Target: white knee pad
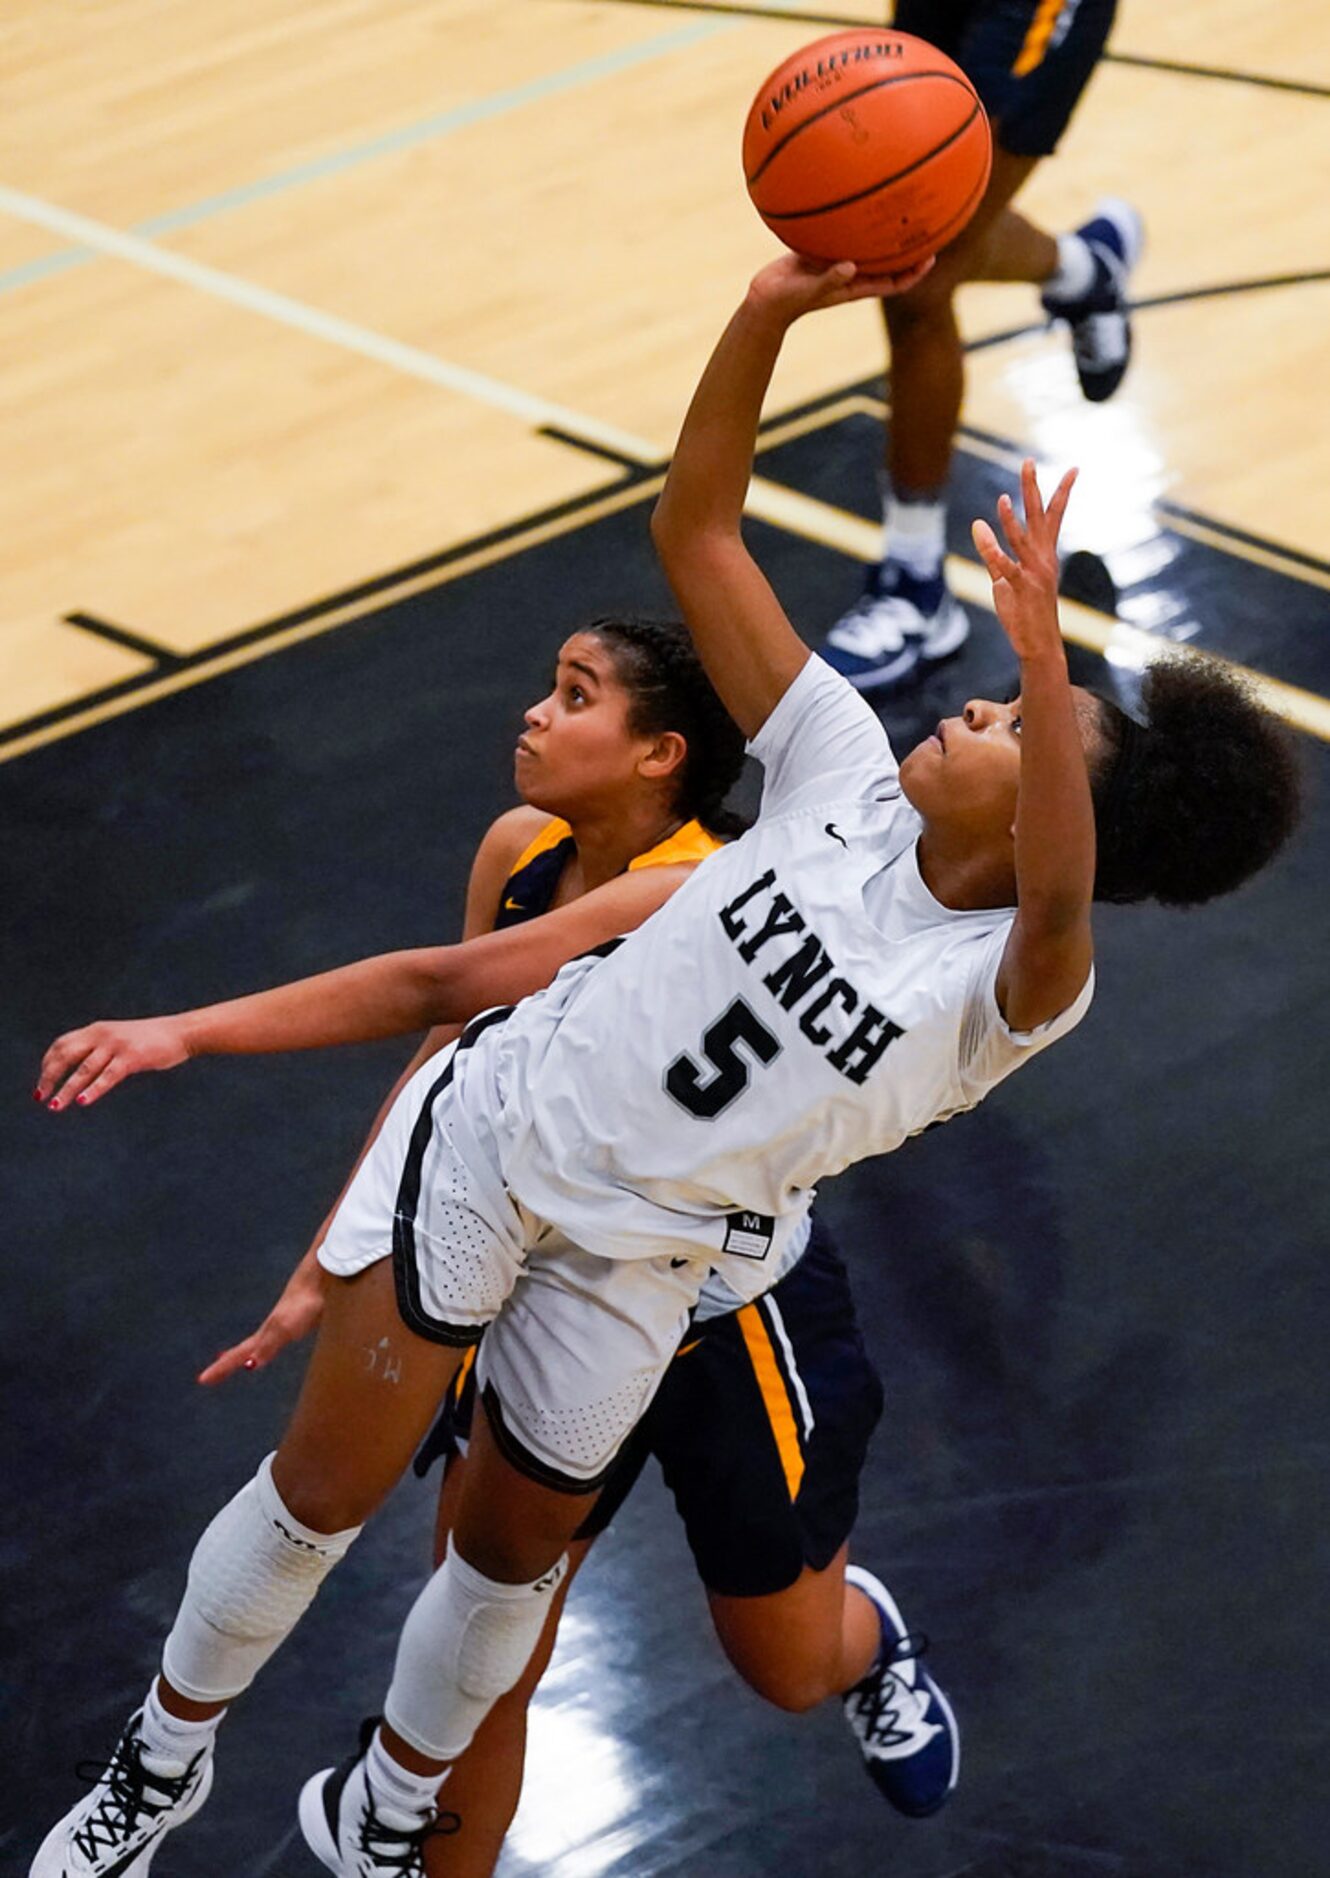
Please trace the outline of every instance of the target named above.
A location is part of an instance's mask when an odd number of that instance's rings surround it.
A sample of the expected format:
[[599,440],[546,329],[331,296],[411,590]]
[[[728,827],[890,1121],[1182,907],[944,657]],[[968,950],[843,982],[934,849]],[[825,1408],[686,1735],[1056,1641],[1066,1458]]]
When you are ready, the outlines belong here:
[[438,1760],[452,1760],[464,1751],[495,1701],[517,1683],[538,1642],[552,1599],[569,1566],[566,1554],[533,1584],[511,1585],[491,1581],[458,1556],[450,1534],[445,1561],[422,1591],[404,1625],[384,1714],[389,1725],[418,1752]]
[[273,1483],[271,1454],[251,1481],[221,1510],[200,1538],[191,1560],[186,1591],[164,1650],[163,1667],[167,1680],[183,1695],[197,1701],[229,1700],[244,1690],[302,1617],[331,1568],[346,1554],[360,1527],[326,1536],[306,1528],[290,1514]]

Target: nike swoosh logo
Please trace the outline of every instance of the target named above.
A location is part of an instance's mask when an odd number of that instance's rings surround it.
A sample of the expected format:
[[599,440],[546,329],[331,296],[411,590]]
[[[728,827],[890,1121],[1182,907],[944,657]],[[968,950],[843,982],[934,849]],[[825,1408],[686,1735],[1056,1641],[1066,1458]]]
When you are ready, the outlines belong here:
[[834,824],[828,823],[825,827],[825,832],[832,838],[839,842],[848,852],[848,844],[845,839],[837,830]]
[[512,910],[519,911],[524,910],[520,902],[510,896],[505,899],[504,904],[504,910]]

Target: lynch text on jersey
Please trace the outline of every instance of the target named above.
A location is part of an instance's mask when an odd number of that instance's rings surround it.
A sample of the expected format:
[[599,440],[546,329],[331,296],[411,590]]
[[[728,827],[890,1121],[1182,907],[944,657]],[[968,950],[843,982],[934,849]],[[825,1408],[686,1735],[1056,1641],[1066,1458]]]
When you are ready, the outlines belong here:
[[[809,1041],[823,1050],[830,1065],[853,1082],[861,1085],[887,1048],[902,1032],[843,976],[820,938],[777,885],[775,870],[769,868],[719,911],[719,921],[744,963],[757,965],[765,987],[786,1011],[799,1011],[799,1029]],[[776,943],[799,937],[792,950],[784,946],[768,951]]]

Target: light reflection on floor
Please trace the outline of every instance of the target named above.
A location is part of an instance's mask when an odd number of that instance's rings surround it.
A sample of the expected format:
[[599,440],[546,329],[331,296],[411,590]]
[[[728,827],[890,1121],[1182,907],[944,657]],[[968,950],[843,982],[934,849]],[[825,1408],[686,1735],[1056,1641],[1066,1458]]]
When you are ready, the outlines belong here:
[[596,1658],[603,1656],[604,1641],[589,1611],[582,1615],[571,1606],[562,1621],[556,1655],[540,1686],[529,1716],[528,1760],[522,1800],[499,1868],[502,1878],[529,1878],[558,1869],[559,1878],[600,1878],[629,1856],[646,1835],[635,1827],[652,1809],[645,1805],[653,1779],[633,1744],[615,1731],[617,1717],[613,1701],[599,1708],[596,1690],[604,1690],[612,1667]]

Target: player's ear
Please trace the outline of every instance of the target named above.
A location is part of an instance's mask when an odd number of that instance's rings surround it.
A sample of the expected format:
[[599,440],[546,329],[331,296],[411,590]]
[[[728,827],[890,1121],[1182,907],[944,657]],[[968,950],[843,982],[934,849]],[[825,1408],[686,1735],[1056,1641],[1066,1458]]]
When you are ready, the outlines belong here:
[[687,756],[687,742],[681,733],[672,730],[663,732],[656,736],[649,750],[638,762],[639,773],[654,780],[665,779],[680,770]]

